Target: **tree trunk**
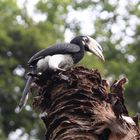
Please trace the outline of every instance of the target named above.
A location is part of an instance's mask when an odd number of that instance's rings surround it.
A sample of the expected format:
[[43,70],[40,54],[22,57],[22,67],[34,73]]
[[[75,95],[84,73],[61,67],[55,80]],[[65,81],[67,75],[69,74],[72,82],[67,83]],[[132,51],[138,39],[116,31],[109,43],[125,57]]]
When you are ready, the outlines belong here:
[[[133,140],[140,139],[140,131],[138,125],[138,119],[137,115],[134,120],[130,117],[129,117],[127,109],[124,104],[123,89],[122,85],[127,82],[125,78],[118,81],[115,81],[110,87],[107,81],[102,79],[100,73],[96,70],[91,70],[81,67],[70,68],[68,71],[61,71],[54,72],[48,71],[39,77],[35,78],[32,89],[37,90],[38,96],[34,97],[33,106],[40,109],[45,115],[41,117],[44,122],[47,129],[46,134],[46,140]],[[35,87],[36,84],[37,89]]]

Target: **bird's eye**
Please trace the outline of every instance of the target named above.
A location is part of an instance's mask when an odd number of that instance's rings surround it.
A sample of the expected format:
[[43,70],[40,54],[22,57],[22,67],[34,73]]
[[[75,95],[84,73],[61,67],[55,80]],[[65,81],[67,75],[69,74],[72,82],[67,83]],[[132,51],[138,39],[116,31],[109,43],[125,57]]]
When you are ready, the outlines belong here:
[[83,39],[85,43],[88,43],[89,41],[90,40],[86,37],[83,38]]

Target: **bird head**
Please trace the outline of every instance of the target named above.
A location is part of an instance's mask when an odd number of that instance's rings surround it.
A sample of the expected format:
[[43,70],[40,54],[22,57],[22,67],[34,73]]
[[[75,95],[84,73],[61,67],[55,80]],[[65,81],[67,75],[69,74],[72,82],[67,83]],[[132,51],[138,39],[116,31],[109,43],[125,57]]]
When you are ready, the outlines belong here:
[[85,51],[91,52],[92,53],[99,57],[101,60],[105,61],[103,53],[103,50],[101,46],[97,41],[92,38],[88,36],[80,36],[76,37],[70,42],[73,43],[80,45],[80,46],[84,46]]

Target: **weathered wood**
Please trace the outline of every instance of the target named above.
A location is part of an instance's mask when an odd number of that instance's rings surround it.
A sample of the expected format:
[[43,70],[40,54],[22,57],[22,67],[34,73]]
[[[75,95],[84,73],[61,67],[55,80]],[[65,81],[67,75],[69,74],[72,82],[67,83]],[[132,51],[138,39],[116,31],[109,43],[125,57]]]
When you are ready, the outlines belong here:
[[133,140],[140,139],[140,131],[138,125],[138,117],[135,117],[134,122],[136,122],[136,125],[130,123],[123,119],[121,115],[129,116],[126,106],[124,105],[123,88],[123,84],[125,84],[126,80],[125,78],[114,82],[110,87],[106,80],[102,79],[100,73],[96,70],[91,70],[81,67],[75,67],[67,71],[59,72],[61,71],[53,72],[48,71],[39,77],[35,79],[33,85],[37,85],[36,89],[38,92],[38,96],[34,97],[33,106],[39,109],[47,114],[41,118],[43,120],[47,129],[46,134],[46,140]]

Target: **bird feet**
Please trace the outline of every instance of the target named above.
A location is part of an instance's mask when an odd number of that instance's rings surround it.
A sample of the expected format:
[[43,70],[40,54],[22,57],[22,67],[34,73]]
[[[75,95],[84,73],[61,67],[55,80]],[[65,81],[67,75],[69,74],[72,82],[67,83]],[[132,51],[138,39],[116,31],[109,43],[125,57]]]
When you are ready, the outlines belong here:
[[60,79],[65,81],[70,82],[70,78],[62,73],[61,71],[58,75],[60,78]]

